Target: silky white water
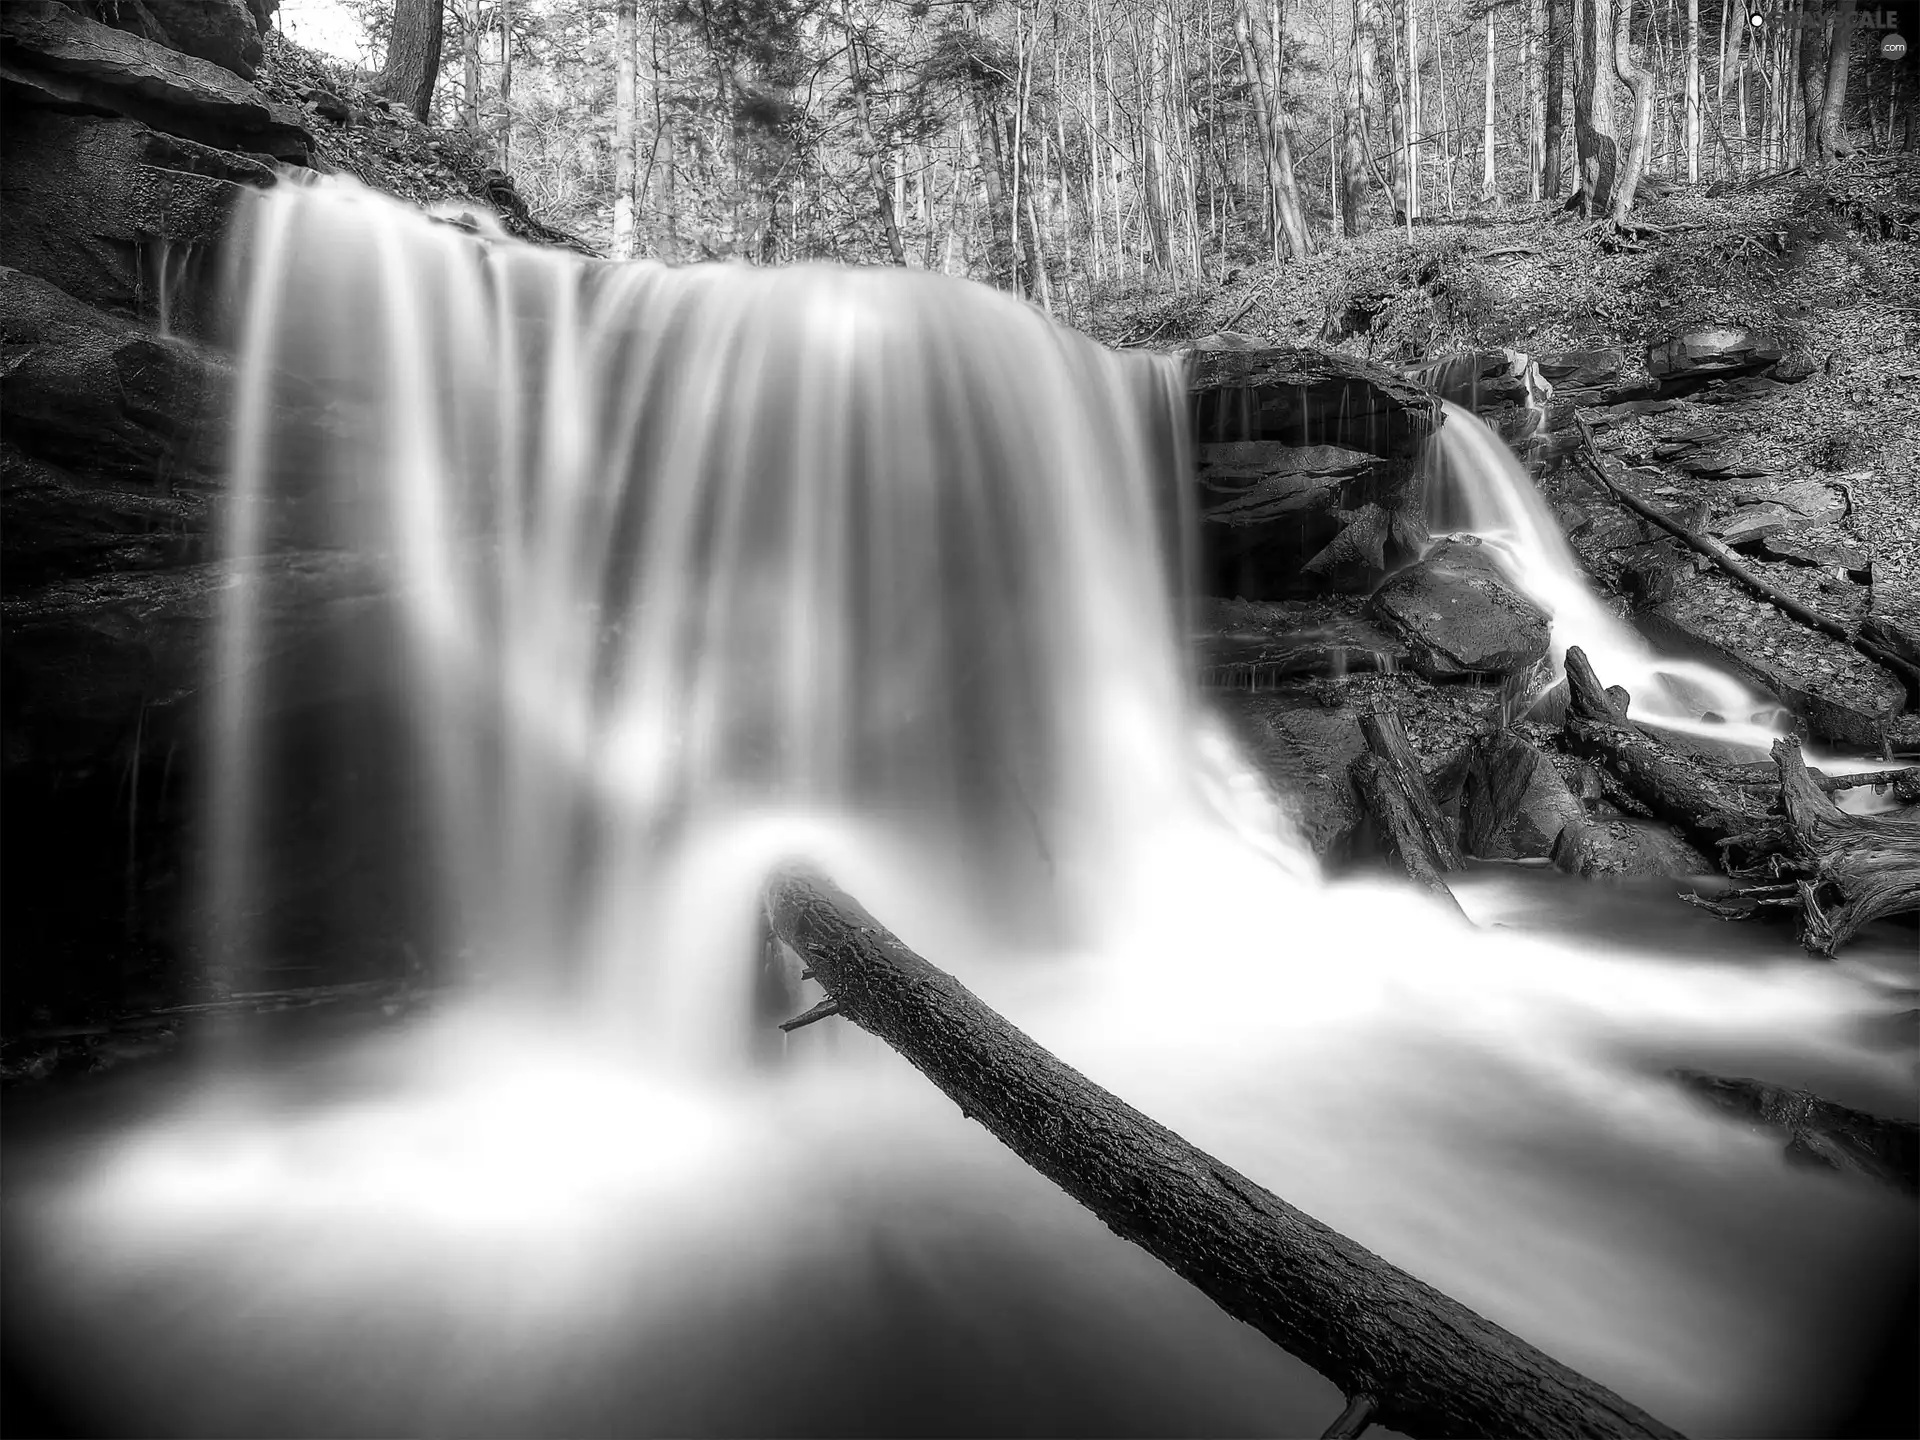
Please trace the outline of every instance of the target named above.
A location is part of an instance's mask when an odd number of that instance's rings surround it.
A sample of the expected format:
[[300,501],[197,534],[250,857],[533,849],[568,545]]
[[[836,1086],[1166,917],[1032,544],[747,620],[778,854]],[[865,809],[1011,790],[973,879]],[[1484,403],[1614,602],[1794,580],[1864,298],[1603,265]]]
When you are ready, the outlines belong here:
[[1604,684],[1624,686],[1631,694],[1634,719],[1660,728],[1766,752],[1775,738],[1786,733],[1779,705],[1715,666],[1661,654],[1606,605],[1592,588],[1551,509],[1516,456],[1485,423],[1463,405],[1442,400],[1443,423],[1434,441],[1437,451],[1429,472],[1429,514],[1435,530],[1474,533],[1492,546],[1504,571],[1552,620],[1551,656],[1557,681],[1567,648],[1582,647]]
[[[1912,958],[1882,944],[1826,968],[1698,926],[1668,947],[1606,910],[1581,936],[1531,922],[1541,898],[1488,879],[1461,886],[1477,929],[1386,883],[1328,884],[1189,687],[1175,608],[1186,395],[1173,361],[1114,355],[985,289],[915,272],[609,266],[474,237],[332,180],[262,196],[247,224],[244,346],[210,846],[221,956],[237,984],[301,940],[260,913],[292,868],[319,874],[288,796],[396,747],[409,788],[357,838],[386,844],[379,882],[414,895],[427,962],[477,998],[430,1024],[294,1056],[239,1055],[12,1202],[35,1239],[25,1279],[50,1333],[117,1397],[122,1430],[204,1434],[1319,1433],[1340,1406],[1333,1388],[1217,1313],[1013,1160],[887,1049],[834,1020],[773,1042],[772,1022],[818,996],[755,946],[755,893],[770,865],[806,856],[1062,1058],[1276,1192],[1687,1431],[1796,1435],[1830,1422],[1894,1291],[1912,1215],[1897,1195],[1782,1165],[1778,1143],[1705,1115],[1661,1076],[1669,1064],[1806,1079],[1880,1109],[1912,1091],[1914,1055],[1863,1044],[1862,1024],[1911,1003]],[[316,759],[277,732],[293,677],[274,670],[276,558],[295,546],[369,567],[390,736],[352,728]],[[337,693],[369,665],[360,643],[340,648]]]

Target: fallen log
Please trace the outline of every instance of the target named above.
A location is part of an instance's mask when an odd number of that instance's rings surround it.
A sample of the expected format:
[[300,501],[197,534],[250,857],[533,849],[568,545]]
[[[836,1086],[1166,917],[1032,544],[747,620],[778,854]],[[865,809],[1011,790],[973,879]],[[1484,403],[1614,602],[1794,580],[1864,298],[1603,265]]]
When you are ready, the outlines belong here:
[[1221,1307],[1334,1381],[1351,1402],[1332,1433],[1355,1435],[1374,1422],[1412,1437],[1676,1436],[1676,1432],[1628,1402],[1283,1201],[1079,1074],[988,1007],[955,979],[915,954],[823,876],[800,868],[775,875],[765,895],[772,930],[799,954],[847,1017],[889,1044],[1024,1161],[1058,1185],[1118,1234],[1147,1250]]
[[1349,769],[1355,786],[1387,845],[1411,879],[1464,915],[1442,874],[1465,866],[1461,852],[1427,785],[1425,774],[1396,714],[1377,698],[1359,718],[1370,753],[1356,757]]
[[1459,912],[1458,902],[1443,877],[1429,842],[1429,836],[1409,789],[1378,756],[1367,754],[1356,757],[1349,770],[1364,804],[1391,853],[1398,858],[1408,877],[1437,897],[1444,898]]
[[1802,944],[1813,953],[1831,956],[1866,925],[1879,918],[1920,910],[1920,823],[1883,815],[1854,815],[1840,810],[1810,778],[1796,741],[1776,740],[1772,753],[1780,772],[1782,805],[1790,826],[1790,854],[1800,863],[1795,882],[1804,914]]
[[1893,673],[1906,688],[1908,705],[1920,706],[1920,668],[1835,620],[1816,611],[1764,580],[1717,539],[1687,529],[1605,473],[1589,424],[1575,416],[1583,438],[1583,448],[1574,452],[1574,460],[1610,495],[1642,517],[1676,537],[1761,598],[1799,622],[1845,644]]
[[1709,854],[1720,853],[1728,870],[1735,869],[1733,851],[1737,849],[1751,859],[1778,848],[1782,827],[1779,817],[1769,815],[1750,787],[1712,777],[1703,767],[1635,728],[1589,719],[1570,713],[1561,732],[1570,751],[1593,760],[1611,779],[1641,801],[1653,816],[1673,825]]
[[1376,698],[1358,720],[1371,754],[1378,762],[1384,783],[1403,798],[1413,821],[1414,833],[1410,836],[1425,861],[1437,873],[1463,869],[1464,860],[1449,826],[1428,789],[1422,764],[1407,737],[1397,714],[1384,701]]

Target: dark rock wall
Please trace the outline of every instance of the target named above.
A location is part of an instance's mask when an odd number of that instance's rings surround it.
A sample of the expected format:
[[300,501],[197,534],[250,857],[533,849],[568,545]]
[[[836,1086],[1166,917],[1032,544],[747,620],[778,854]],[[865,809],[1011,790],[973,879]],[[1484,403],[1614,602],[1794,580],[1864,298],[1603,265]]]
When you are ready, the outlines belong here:
[[[249,84],[268,8],[235,0],[123,0],[112,7],[24,2],[0,6],[0,109],[5,145],[0,180],[0,778],[4,784],[4,1026],[8,1032],[88,1022],[124,1008],[179,997],[196,972],[199,817],[193,811],[204,762],[205,700],[226,571],[212,559],[232,369],[222,339],[220,245],[245,187],[275,184],[280,167],[311,158],[303,122]],[[293,658],[322,626],[366,603],[367,583],[319,557],[286,556],[268,626]],[[288,691],[319,716],[327,700]]]

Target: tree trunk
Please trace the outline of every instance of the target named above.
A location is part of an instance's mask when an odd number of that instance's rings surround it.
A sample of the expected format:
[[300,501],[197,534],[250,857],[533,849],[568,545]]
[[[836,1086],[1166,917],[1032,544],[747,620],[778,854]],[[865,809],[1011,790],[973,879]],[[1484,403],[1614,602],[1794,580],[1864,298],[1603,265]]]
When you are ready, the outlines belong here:
[[1614,73],[1629,89],[1632,107],[1629,143],[1607,210],[1608,217],[1617,224],[1628,219],[1650,150],[1653,103],[1653,76],[1648,70],[1635,64],[1632,56],[1631,27],[1632,0],[1618,0],[1612,58]]
[[1528,199],[1537,203],[1544,195],[1546,157],[1545,128],[1544,62],[1543,49],[1547,42],[1546,0],[1528,0],[1525,23],[1526,146]]
[[1684,103],[1685,109],[1684,138],[1687,180],[1692,184],[1699,181],[1699,157],[1701,126],[1700,64],[1699,45],[1699,0],[1686,0]]
[[1541,188],[1544,198],[1556,199],[1560,196],[1565,172],[1566,86],[1567,56],[1572,43],[1568,0],[1546,0],[1547,24],[1545,71],[1544,158],[1545,171]]
[[895,265],[906,266],[906,255],[899,230],[892,192],[872,127],[869,100],[871,59],[855,30],[848,0],[842,0],[841,15],[847,42],[848,61],[861,147],[865,155],[868,174],[876,196],[876,204],[889,254]]
[[617,260],[632,258],[636,251],[636,181],[635,168],[637,0],[617,0],[615,16],[615,53],[616,91],[614,137],[614,209],[611,257]]
[[511,39],[512,17],[510,0],[500,0],[497,16],[500,29],[498,89],[501,111],[497,150],[498,166],[502,171],[510,171],[512,151],[512,52]]
[[1482,148],[1483,160],[1480,190],[1482,201],[1495,198],[1496,186],[1495,157],[1495,104],[1496,82],[1495,53],[1495,16],[1490,8],[1485,16],[1485,62]]
[[1795,125],[1795,107],[1802,94],[1802,57],[1807,38],[1808,16],[1805,0],[1791,0],[1788,11],[1792,21],[1791,44],[1786,55],[1782,103],[1783,125],[1783,163],[1789,165],[1804,162],[1804,117]]
[[1734,158],[1734,147],[1726,135],[1726,77],[1732,73],[1732,63],[1741,46],[1734,40],[1736,0],[1720,0],[1720,62],[1713,78],[1713,131],[1720,140],[1720,157],[1730,173],[1738,173],[1741,163]]
[[843,1016],[888,1043],[1006,1146],[1123,1237],[1147,1250],[1225,1310],[1332,1380],[1353,1402],[1342,1428],[1351,1436],[1371,1420],[1417,1440],[1458,1435],[1677,1437],[1661,1422],[1283,1201],[1079,1074],[987,1006],[954,978],[913,953],[827,879],[804,871],[777,875],[766,891],[770,929],[797,953]]
[[1237,0],[1236,33],[1253,98],[1256,121],[1266,157],[1268,188],[1275,219],[1276,237],[1294,259],[1304,259],[1312,253],[1295,178],[1290,139],[1283,111],[1284,101],[1278,36],[1269,44],[1266,19],[1257,0]]
[[1350,47],[1345,106],[1343,114],[1341,212],[1343,233],[1350,239],[1361,233],[1369,164],[1367,150],[1368,118],[1375,92],[1373,76],[1375,41],[1370,0],[1354,0],[1352,12],[1354,31]]
[[1405,45],[1405,27],[1393,4],[1411,5],[1416,0],[1386,0],[1389,46],[1388,84],[1390,93],[1385,96],[1390,132],[1392,198],[1396,223],[1412,224],[1410,160],[1412,154]]
[[[655,138],[662,179],[663,199],[662,209],[667,240],[664,258],[675,261],[679,256],[677,153],[677,120],[668,102],[667,84],[672,77],[674,31],[666,24],[667,50],[663,66],[656,47],[653,79],[656,133]],[[654,33],[657,48],[661,29],[657,26]]]
[[440,66],[443,30],[443,0],[396,0],[384,65],[376,86],[377,92],[405,106],[422,125],[430,120],[432,98]]
[[1819,158],[1824,165],[1849,152],[1844,115],[1856,6],[1856,0],[1835,0],[1823,99],[1819,125]]
[[1608,216],[1619,178],[1621,155],[1615,129],[1613,97],[1613,52],[1615,43],[1611,0],[1574,0],[1576,39],[1575,120],[1580,213],[1591,219]]
[[471,133],[477,133],[480,125],[480,37],[481,27],[480,0],[470,0],[463,21],[462,44],[463,73],[462,104],[462,118],[464,127]]
[[1409,220],[1418,220],[1422,214],[1422,160],[1424,152],[1424,136],[1422,128],[1422,87],[1419,44],[1418,0],[1405,0],[1407,83],[1408,189],[1407,196]]

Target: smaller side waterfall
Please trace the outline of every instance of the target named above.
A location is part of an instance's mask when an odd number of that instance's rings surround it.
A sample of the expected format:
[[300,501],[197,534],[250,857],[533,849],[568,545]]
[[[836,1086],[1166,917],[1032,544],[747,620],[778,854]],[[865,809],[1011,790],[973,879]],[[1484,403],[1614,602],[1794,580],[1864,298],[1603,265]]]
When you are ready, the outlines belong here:
[[1550,616],[1556,681],[1567,648],[1580,645],[1605,683],[1623,685],[1632,693],[1635,719],[1660,728],[1765,751],[1784,730],[1778,704],[1713,666],[1660,655],[1593,591],[1552,511],[1514,454],[1474,413],[1459,404],[1442,401],[1445,418],[1429,458],[1428,521],[1434,534],[1470,532],[1487,542],[1513,583]]

